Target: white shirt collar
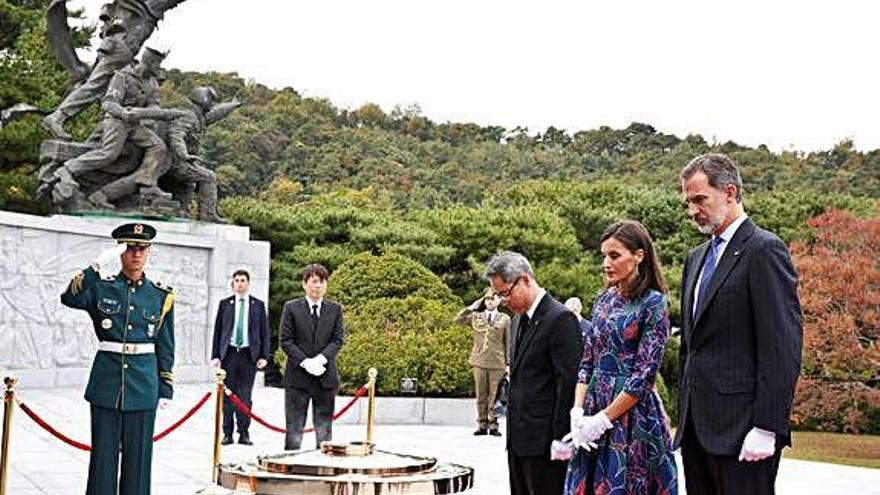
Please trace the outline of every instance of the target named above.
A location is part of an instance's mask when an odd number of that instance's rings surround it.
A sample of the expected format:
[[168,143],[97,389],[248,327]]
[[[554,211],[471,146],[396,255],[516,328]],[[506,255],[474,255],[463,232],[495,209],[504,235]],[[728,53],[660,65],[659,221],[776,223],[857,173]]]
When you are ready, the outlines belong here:
[[531,320],[537,307],[540,303],[543,298],[546,294],[546,290],[542,288],[539,288],[538,292],[532,304],[528,310],[527,310],[526,314],[530,320]]
[[236,302],[243,298],[246,302],[249,302],[249,292],[247,292],[243,294],[233,293],[233,296]]
[[316,301],[311,300],[308,296],[304,296],[308,304],[309,308],[317,304],[319,312],[321,310],[323,298],[320,299]]
[[732,238],[742,223],[749,217],[744,213],[736,218],[719,236],[724,240],[725,244],[729,243]]

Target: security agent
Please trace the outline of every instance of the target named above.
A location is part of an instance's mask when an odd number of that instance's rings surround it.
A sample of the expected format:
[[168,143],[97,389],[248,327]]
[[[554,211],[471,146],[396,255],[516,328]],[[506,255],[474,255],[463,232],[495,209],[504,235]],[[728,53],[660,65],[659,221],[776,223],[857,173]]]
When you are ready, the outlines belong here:
[[[171,288],[147,278],[143,271],[156,230],[152,226],[141,223],[129,223],[118,227],[111,232],[118,245],[101,253],[91,265],[75,275],[60,298],[63,305],[89,312],[99,343],[84,398],[91,404],[91,452],[86,495],[113,495],[117,493],[128,495],[149,495],[150,489],[152,446],[156,408],[166,406],[173,394],[174,331],[173,292]],[[121,259],[122,270],[116,275],[106,273],[108,267],[117,255]],[[122,456],[121,475],[117,481],[120,451]]]

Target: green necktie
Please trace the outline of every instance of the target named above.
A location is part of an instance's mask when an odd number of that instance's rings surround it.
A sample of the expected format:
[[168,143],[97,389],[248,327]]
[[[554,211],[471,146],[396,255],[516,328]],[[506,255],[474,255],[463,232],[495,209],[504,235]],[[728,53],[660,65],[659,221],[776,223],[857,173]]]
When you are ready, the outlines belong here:
[[239,309],[235,328],[234,343],[234,347],[242,347],[244,343],[244,302],[245,302],[244,298],[239,298]]

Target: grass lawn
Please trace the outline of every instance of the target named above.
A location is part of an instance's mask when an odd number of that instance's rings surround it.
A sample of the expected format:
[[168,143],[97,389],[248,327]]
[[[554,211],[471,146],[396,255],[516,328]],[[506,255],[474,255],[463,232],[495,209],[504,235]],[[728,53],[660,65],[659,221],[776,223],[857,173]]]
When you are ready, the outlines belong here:
[[880,436],[842,434],[818,432],[808,432],[794,431],[792,440],[793,448],[784,449],[783,456],[787,458],[823,462],[880,469]]

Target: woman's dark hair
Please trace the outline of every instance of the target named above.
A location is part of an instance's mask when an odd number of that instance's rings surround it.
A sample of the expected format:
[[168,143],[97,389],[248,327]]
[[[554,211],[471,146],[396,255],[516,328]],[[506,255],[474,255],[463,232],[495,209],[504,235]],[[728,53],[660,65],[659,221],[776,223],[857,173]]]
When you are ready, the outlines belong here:
[[613,237],[626,247],[632,254],[641,249],[645,254],[643,260],[637,267],[637,274],[634,283],[628,287],[619,287],[621,294],[628,298],[632,299],[642,296],[647,290],[653,289],[666,294],[668,289],[660,269],[660,263],[655,251],[651,237],[647,229],[639,222],[631,220],[625,220],[613,224],[606,228],[601,237],[601,243]]
[[313,276],[317,276],[320,280],[325,281],[329,278],[329,272],[327,268],[320,264],[314,263],[315,264],[310,264],[305,267],[302,272],[301,277],[302,282],[306,282]]

